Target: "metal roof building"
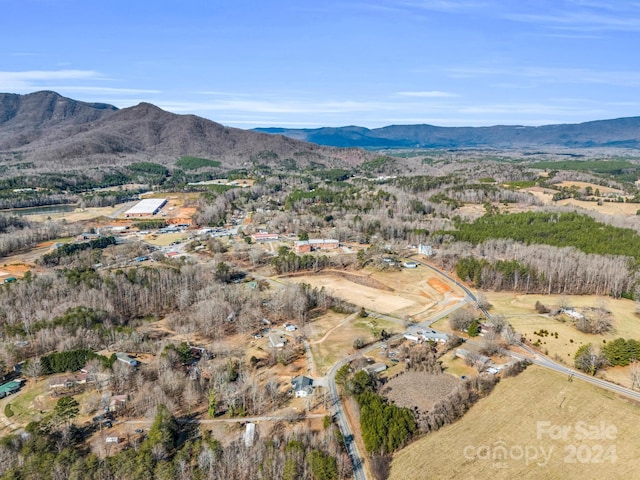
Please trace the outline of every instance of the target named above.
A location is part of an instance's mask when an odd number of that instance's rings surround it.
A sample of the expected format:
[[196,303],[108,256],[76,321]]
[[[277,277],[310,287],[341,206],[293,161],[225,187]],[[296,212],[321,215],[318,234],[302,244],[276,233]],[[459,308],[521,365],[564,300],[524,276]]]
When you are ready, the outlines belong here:
[[167,203],[167,199],[149,198],[151,199],[144,199],[139,202],[133,207],[128,210],[124,213],[125,217],[137,217],[150,216],[154,215]]

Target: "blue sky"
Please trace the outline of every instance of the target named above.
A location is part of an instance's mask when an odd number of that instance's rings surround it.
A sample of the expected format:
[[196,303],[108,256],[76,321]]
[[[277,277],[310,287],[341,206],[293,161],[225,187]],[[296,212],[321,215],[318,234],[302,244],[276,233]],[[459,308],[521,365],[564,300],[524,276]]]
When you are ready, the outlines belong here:
[[425,123],[446,126],[567,123],[640,115],[640,0],[379,0],[227,0],[171,0],[0,0],[3,19],[0,31],[0,92],[25,93],[46,89],[80,100],[107,102],[123,108],[146,100],[174,113],[193,113],[233,127],[250,128],[261,126],[307,127],[357,125],[373,128],[386,125]]

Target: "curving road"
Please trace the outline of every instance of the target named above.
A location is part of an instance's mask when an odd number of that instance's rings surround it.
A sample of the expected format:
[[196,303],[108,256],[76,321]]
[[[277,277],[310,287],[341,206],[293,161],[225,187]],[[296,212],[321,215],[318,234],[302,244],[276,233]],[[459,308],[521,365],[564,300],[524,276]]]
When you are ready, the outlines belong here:
[[619,385],[597,378],[574,369],[570,368],[558,363],[536,351],[527,345],[520,343],[519,345],[533,357],[512,352],[510,352],[511,357],[527,360],[537,365],[568,375],[569,378],[579,379],[587,382],[599,387],[613,392],[632,399],[640,401],[640,392],[635,391]]
[[361,457],[348,421],[344,412],[335,380],[335,376],[338,370],[353,359],[354,355],[350,355],[335,364],[331,369],[328,375],[328,381],[331,403],[333,410],[333,417],[340,430],[344,440],[346,450],[352,463],[353,471],[353,476],[355,480],[368,480],[364,471]]
[[[521,342],[518,345],[526,351],[530,355],[524,355],[509,351],[511,357],[530,361],[535,364],[578,379],[585,381],[594,385],[635,400],[640,400],[640,392],[594,377],[568,367],[553,360]],[[438,273],[454,283],[466,293],[467,297],[477,304],[477,297],[465,286],[444,272],[422,261],[413,259],[423,265]],[[489,321],[492,321],[492,315],[484,308],[478,306]]]
[[[328,374],[328,384],[334,419],[340,430],[345,442],[345,448],[349,456],[353,466],[353,475],[355,480],[366,480],[367,478],[363,466],[362,457],[361,457],[348,421],[344,412],[335,380],[335,376],[338,370],[344,365],[349,363],[356,357],[378,348],[383,344],[387,342],[392,342],[403,337],[403,333],[392,337],[384,341],[377,342],[361,350],[356,354],[350,355],[333,365]],[[423,326],[428,326],[440,319],[450,314],[457,309],[461,307],[469,301],[478,302],[474,294],[466,287],[439,270],[423,262],[418,262],[433,270],[451,281],[465,292],[466,297],[460,300],[454,305],[440,312],[428,320],[419,324]],[[404,322],[397,318],[375,312],[369,311],[372,317],[400,323]]]

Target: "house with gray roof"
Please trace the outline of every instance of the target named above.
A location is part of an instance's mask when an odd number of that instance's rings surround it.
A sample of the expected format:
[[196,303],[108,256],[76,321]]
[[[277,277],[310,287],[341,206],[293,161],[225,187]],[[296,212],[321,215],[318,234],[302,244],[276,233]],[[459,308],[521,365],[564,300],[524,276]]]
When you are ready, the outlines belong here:
[[313,379],[305,376],[297,376],[292,379],[292,386],[294,391],[295,397],[307,397],[313,393]]

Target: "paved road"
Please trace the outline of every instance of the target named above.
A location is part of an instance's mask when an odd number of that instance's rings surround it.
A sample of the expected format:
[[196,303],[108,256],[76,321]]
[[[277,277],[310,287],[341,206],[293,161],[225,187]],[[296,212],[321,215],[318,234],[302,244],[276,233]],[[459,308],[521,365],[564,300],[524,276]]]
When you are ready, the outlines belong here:
[[328,383],[331,401],[331,405],[333,408],[333,416],[337,424],[344,439],[345,447],[353,466],[353,476],[355,480],[366,480],[367,478],[363,468],[361,457],[356,444],[347,419],[343,409],[335,380],[335,375],[340,368],[351,361],[355,355],[351,355],[346,358],[336,363],[331,369],[328,375],[329,381]]
[[[366,475],[363,466],[361,457],[349,424],[343,409],[335,380],[335,376],[338,370],[356,357],[378,348],[383,344],[387,342],[392,342],[402,338],[404,334],[398,334],[384,341],[377,342],[366,347],[338,362],[333,366],[327,376],[333,414],[335,420],[341,432],[345,442],[345,447],[353,466],[354,480],[366,480]],[[460,287],[465,293],[467,297],[460,299],[457,303],[433,316],[428,320],[419,324],[422,326],[428,326],[459,308],[469,301],[476,301],[475,297],[469,290],[447,275],[444,276]],[[370,316],[398,323],[404,323],[404,320],[398,318],[376,312],[370,311]],[[427,264],[420,262],[422,264],[432,269],[441,276],[443,273]]]
[[586,374],[558,363],[536,351],[530,347],[521,343],[520,346],[530,354],[524,355],[514,352],[510,352],[510,355],[516,358],[528,360],[535,364],[567,375],[567,378],[582,380],[594,385],[635,400],[640,400],[640,392],[632,390],[627,388]]
[[[640,392],[635,391],[627,388],[586,374],[568,367],[555,361],[526,345],[520,342],[519,346],[529,353],[529,355],[522,355],[515,352],[508,352],[512,357],[528,360],[537,365],[562,373],[566,374],[573,379],[579,379],[608,390],[635,400],[640,400]],[[477,297],[467,287],[437,268],[418,260],[415,261],[425,266],[442,275],[454,283],[463,290],[470,299],[477,304]],[[479,307],[488,320],[492,321],[492,316],[485,308]]]

